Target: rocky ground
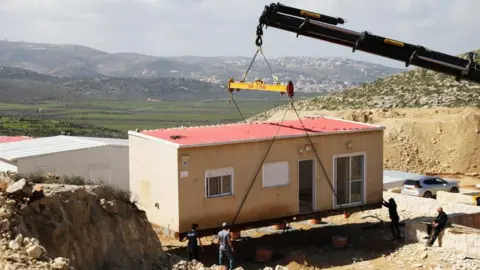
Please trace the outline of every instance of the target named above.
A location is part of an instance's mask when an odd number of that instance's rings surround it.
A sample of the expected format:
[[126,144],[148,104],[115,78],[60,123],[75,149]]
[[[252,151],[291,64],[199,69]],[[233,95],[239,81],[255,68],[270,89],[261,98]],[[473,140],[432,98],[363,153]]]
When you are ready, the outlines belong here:
[[24,237],[17,226],[19,217],[19,210],[27,206],[28,200],[22,201],[24,196],[31,196],[33,192],[31,188],[25,187],[25,178],[9,186],[7,182],[1,182],[0,189],[0,233],[0,269],[8,270],[23,269],[37,269],[41,270],[52,269],[59,269],[63,270],[70,269],[69,264],[69,260],[62,257],[53,258],[49,256],[45,248],[40,245],[39,241],[35,238]]
[[[460,253],[436,246],[427,248],[423,243],[408,243],[402,240],[398,241],[391,241],[391,234],[387,223],[375,223],[379,220],[388,221],[388,212],[384,209],[378,209],[353,214],[347,220],[342,215],[334,216],[324,219],[325,224],[316,226],[304,222],[290,224],[295,230],[283,234],[265,228],[255,230],[243,231],[242,235],[245,239],[235,243],[240,269],[276,269],[305,270],[315,269],[350,270],[375,270],[421,269],[442,270],[448,269],[457,270],[469,270],[480,269],[480,260],[469,258]],[[210,246],[210,238],[204,238],[202,243],[207,243],[199,258],[204,264],[198,262],[188,263],[183,261],[175,265],[172,269],[209,269],[216,270],[221,268],[215,265],[216,253],[216,247]],[[274,254],[274,261],[268,264],[257,263],[244,254],[259,247],[270,247],[274,250],[280,250],[278,254]],[[185,254],[184,243],[162,238],[166,251],[181,256]],[[333,235],[340,235],[347,236],[349,240],[349,246],[342,248],[335,248],[330,241]],[[416,217],[415,213],[409,213],[400,209],[399,214],[403,220]]]
[[[299,111],[301,116],[316,115],[328,115],[356,121],[365,122],[385,126],[384,141],[384,163],[385,169],[391,169],[421,173],[448,174],[463,174],[473,176],[480,176],[480,108],[436,108],[398,109],[345,110],[339,111],[318,110],[314,107],[308,107]],[[258,116],[251,120],[258,120],[279,121],[284,113],[284,109],[277,109]],[[286,119],[296,119],[295,113],[291,109],[287,114]]]
[[122,270],[138,269],[153,270],[171,269],[171,265],[178,261],[165,254],[157,237],[143,211],[138,210],[130,200],[129,194],[108,186],[73,186],[58,184],[39,184],[35,185],[24,178],[17,180],[15,175],[0,174],[0,270],[33,269]]

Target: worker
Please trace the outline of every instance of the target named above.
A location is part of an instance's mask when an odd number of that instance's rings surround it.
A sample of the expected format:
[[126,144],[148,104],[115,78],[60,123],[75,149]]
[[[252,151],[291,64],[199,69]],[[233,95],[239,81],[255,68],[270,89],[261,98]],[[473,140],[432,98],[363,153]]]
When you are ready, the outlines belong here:
[[233,254],[235,251],[231,240],[230,235],[229,229],[227,223],[224,222],[222,225],[222,229],[217,235],[219,247],[219,265],[223,265],[223,258],[226,254],[229,260],[229,270],[233,270],[234,264],[234,258]]
[[196,230],[198,226],[198,224],[192,224],[191,228],[192,228],[190,232],[187,233],[185,237],[188,241],[187,247],[188,257],[189,261],[196,260],[198,260],[198,245],[199,243],[203,251],[203,246],[201,241],[198,235]]
[[[430,224],[427,225],[427,232],[428,236],[424,238],[429,239],[426,244],[428,246],[432,246],[437,238],[440,234],[445,228],[447,224],[448,218],[447,214],[444,212],[442,207],[438,207],[437,210],[438,214],[434,221]],[[433,230],[433,235],[432,233]]]
[[389,212],[389,216],[391,220],[390,226],[394,237],[394,239],[400,239],[401,235],[399,225],[399,216],[397,212],[397,206],[395,201],[393,198],[389,198],[389,203],[382,199],[382,205],[388,208]]

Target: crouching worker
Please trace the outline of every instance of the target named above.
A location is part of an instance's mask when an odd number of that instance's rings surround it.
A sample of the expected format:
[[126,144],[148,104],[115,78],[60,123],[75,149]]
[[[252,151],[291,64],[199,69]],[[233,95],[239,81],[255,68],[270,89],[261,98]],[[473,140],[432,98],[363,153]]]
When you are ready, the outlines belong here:
[[[190,261],[194,260],[198,260],[198,245],[199,243],[203,251],[203,246],[201,241],[197,234],[196,229],[198,226],[198,224],[192,224],[192,230],[185,235],[187,236],[185,236],[188,241],[187,247],[188,259]],[[186,239],[182,239],[183,242]]]
[[447,224],[448,220],[448,215],[444,212],[442,207],[438,207],[437,210],[438,214],[436,218],[432,223],[427,225],[427,232],[428,236],[424,238],[429,239],[426,244],[428,246],[432,246],[437,238],[440,234],[445,228]]
[[394,239],[400,239],[401,235],[399,225],[399,221],[400,219],[397,210],[397,206],[395,201],[392,197],[391,199],[390,197],[389,202],[382,200],[382,205],[388,208],[389,212],[389,216],[391,220],[390,226],[394,237]]

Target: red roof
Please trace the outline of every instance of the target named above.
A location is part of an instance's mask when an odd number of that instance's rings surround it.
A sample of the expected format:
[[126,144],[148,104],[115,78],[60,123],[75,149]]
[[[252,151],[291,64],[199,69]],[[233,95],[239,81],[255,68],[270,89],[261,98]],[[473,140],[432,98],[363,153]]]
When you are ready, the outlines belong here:
[[[265,123],[236,124],[209,126],[149,130],[142,131],[139,133],[146,135],[173,143],[182,146],[193,146],[223,144],[238,142],[257,141],[270,139],[275,135],[280,123]],[[363,131],[383,129],[382,127],[373,125],[360,123],[338,119],[334,119],[325,117],[313,118],[303,119],[303,123],[310,134],[319,134]],[[284,121],[281,127],[277,138],[294,137],[304,136],[305,133],[299,120]]]
[[0,143],[13,142],[27,140],[33,139],[31,137],[23,136],[0,136]]

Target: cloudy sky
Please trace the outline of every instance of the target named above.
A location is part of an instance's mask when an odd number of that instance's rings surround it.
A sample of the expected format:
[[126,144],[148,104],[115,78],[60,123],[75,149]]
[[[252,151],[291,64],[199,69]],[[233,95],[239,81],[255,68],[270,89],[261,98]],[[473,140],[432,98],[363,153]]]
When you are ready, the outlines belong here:
[[[277,1],[254,0],[0,0],[0,37],[13,41],[80,44],[111,52],[134,52],[162,56],[194,55],[203,56],[251,56],[254,52],[255,28],[264,5]],[[347,19],[346,28],[358,31],[368,31],[375,34],[424,46],[450,54],[457,54],[474,49],[480,48],[480,15],[480,0],[282,0],[281,3],[291,6]],[[401,63],[360,52],[352,53],[350,48],[340,46],[304,37],[296,38],[294,34],[270,28],[265,31],[264,50],[267,56],[339,56],[402,67]]]

